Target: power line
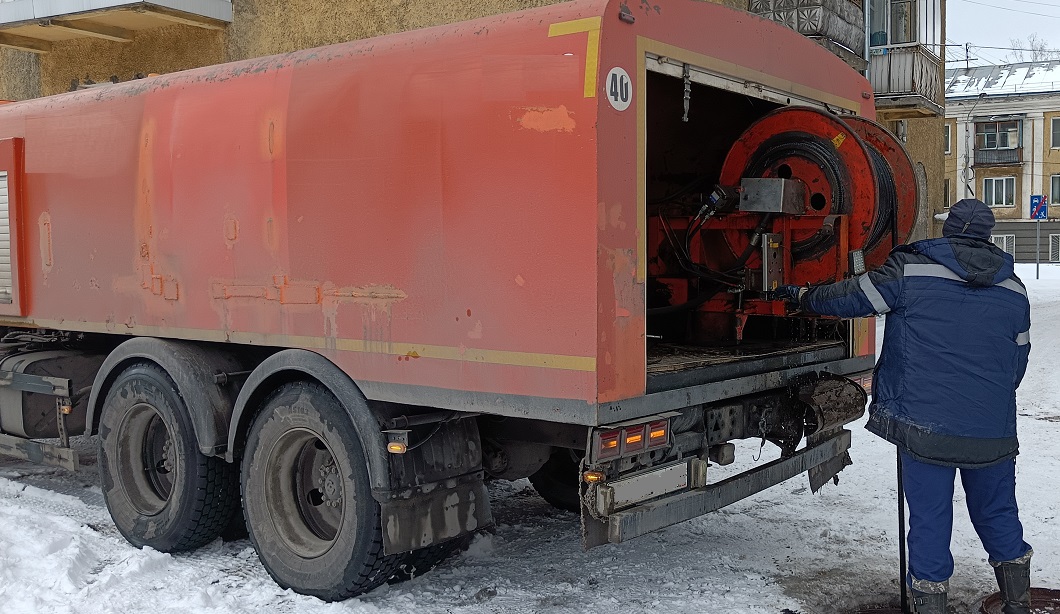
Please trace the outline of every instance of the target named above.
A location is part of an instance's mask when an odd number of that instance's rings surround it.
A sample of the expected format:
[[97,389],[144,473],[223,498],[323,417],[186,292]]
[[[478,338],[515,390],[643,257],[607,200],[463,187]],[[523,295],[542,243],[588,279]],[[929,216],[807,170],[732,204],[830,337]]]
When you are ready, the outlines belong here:
[[968,3],[1006,11],[1015,12],[1029,15],[1049,17],[1052,18],[1060,19],[1060,15],[1040,13],[1007,7],[1000,6],[975,0],[959,0]]
[[1029,4],[1044,6],[1055,8],[1057,7],[1056,2],[1044,2],[1033,0],[1011,0],[1014,1]]
[[977,49],[987,49],[1011,51],[1025,51],[1032,52],[1036,51],[1046,53],[1055,53],[1060,54],[1060,49],[1037,49],[1014,47],[1007,47],[989,46],[977,45],[971,42],[971,46]]

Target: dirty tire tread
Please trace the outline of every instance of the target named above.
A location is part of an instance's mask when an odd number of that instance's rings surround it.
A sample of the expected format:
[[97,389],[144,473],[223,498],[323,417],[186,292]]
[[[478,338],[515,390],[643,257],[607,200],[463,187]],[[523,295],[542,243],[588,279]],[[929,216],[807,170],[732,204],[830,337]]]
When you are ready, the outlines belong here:
[[191,550],[198,548],[216,539],[228,525],[236,510],[238,500],[237,473],[232,465],[217,457],[203,457],[199,460],[204,467],[196,484],[197,499],[194,508],[195,514],[187,520],[195,528],[188,532],[173,550],[175,552]]
[[[369,507],[375,509],[366,532],[372,537],[361,560],[360,569],[354,574],[349,573],[353,569],[348,569],[339,586],[322,589],[306,590],[302,587],[292,586],[274,572],[263,553],[261,541],[255,533],[250,510],[252,503],[248,503],[247,490],[248,475],[254,465],[254,439],[261,433],[259,424],[268,419],[267,414],[279,398],[295,390],[312,391],[316,394],[329,397],[341,411],[345,412],[340,402],[324,387],[312,382],[292,382],[282,386],[268,395],[262,403],[260,413],[254,417],[245,437],[242,478],[240,482],[240,493],[244,504],[243,508],[245,524],[248,528],[249,538],[266,570],[278,584],[299,593],[311,595],[326,601],[341,601],[360,595],[386,583],[398,570],[403,560],[403,555],[385,555],[384,551],[382,525],[378,505],[373,499]],[[367,464],[362,450],[357,448],[361,456],[358,460],[364,464],[365,474],[367,479]],[[356,437],[352,422],[343,414],[351,433]],[[370,498],[370,488],[366,492]]]
[[[153,539],[134,534],[131,528],[122,526],[115,520],[118,529],[127,540],[139,547],[148,546],[163,552],[182,552],[196,549],[216,539],[229,523],[238,505],[238,474],[236,466],[216,457],[207,457],[199,451],[188,411],[176,386],[165,370],[151,362],[140,362],[127,367],[116,379],[112,393],[133,378],[139,376],[163,393],[159,400],[172,405],[179,431],[169,434],[175,439],[182,434],[185,439],[176,444],[185,446],[184,489],[171,493],[169,506],[184,510],[173,517],[163,538]],[[108,508],[115,505],[128,507],[128,503],[107,500]],[[98,465],[103,474],[114,460]],[[104,456],[105,441],[100,437],[100,458]],[[119,476],[110,475],[103,482],[115,483]],[[191,496],[191,501],[181,500]],[[172,396],[166,400],[166,393]]]
[[466,550],[470,545],[473,536],[469,534],[448,541],[412,551],[403,555],[397,568],[388,582],[394,584],[413,579],[431,571],[446,560],[459,552]]

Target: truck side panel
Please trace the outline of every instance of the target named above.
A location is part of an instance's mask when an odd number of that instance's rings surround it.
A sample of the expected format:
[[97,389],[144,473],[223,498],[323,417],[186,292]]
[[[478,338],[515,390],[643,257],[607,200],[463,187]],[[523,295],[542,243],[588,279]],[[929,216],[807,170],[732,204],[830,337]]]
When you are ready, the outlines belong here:
[[25,136],[27,177],[24,244],[28,323],[62,329],[308,348],[323,353],[359,381],[589,401],[596,398],[596,200],[595,101],[581,96],[585,53],[567,56],[562,40],[549,36],[549,25],[599,12],[600,2],[582,2],[464,24],[184,73],[0,108],[0,136]]

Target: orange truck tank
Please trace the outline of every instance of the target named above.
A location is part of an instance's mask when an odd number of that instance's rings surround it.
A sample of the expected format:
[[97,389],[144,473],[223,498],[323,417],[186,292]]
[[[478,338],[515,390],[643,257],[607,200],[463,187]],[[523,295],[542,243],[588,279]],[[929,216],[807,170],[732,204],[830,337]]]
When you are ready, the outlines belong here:
[[[705,513],[808,470],[815,490],[849,463],[846,424],[862,415],[866,395],[851,378],[873,367],[872,324],[794,314],[767,293],[778,284],[835,281],[909,234],[918,199],[901,146],[875,125],[871,86],[841,60],[789,29],[746,13],[694,0],[577,1],[479,20],[145,79],[0,106],[0,192],[4,200],[0,253],[0,314],[5,330],[0,373],[14,383],[0,394],[0,452],[75,468],[70,434],[99,434],[103,491],[116,526],[132,543],[170,552],[195,548],[215,538],[243,508],[252,541],[278,584],[334,601],[368,590],[410,568],[428,569],[492,521],[484,480],[529,478],[550,504],[582,512],[585,546],[620,542]],[[781,460],[717,484],[707,466],[731,462],[736,439],[768,439],[782,448]]]

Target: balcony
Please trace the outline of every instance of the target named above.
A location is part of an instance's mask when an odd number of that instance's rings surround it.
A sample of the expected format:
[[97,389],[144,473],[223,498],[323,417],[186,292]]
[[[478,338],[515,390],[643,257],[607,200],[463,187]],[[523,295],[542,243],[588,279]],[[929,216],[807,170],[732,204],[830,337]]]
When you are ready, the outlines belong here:
[[1019,165],[1023,163],[1022,156],[1022,148],[1012,148],[1008,149],[976,149],[974,153],[974,164],[977,166],[994,166]]
[[869,79],[873,86],[878,114],[888,120],[939,117],[943,115],[943,88],[941,59],[921,44],[906,44],[889,46],[873,47],[870,51]]
[[117,42],[130,42],[138,31],[179,24],[211,29],[220,29],[232,21],[232,0],[156,0],[148,1],[126,0],[0,0],[0,46],[36,53],[47,53],[55,42],[88,37]]

